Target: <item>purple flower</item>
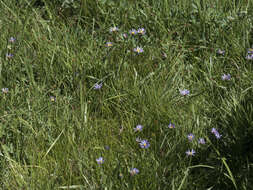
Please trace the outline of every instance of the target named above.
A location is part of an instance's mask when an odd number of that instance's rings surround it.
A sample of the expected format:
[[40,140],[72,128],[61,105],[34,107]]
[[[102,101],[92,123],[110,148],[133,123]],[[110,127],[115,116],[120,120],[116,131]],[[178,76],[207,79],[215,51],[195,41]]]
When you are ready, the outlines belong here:
[[222,135],[220,135],[218,131],[216,130],[218,129],[212,128],[211,132],[214,134],[217,139],[220,139]]
[[215,133],[219,132],[214,128],[212,128],[211,132],[215,134]]
[[135,29],[131,29],[129,32],[130,34],[135,35],[137,34],[137,30]]
[[194,156],[195,152],[196,154],[195,150],[191,149],[193,150],[190,150],[186,151],[187,156]]
[[170,123],[168,126],[168,128],[173,129],[171,128],[175,128],[175,124]]
[[135,129],[134,127],[134,131],[136,131],[134,132],[141,131],[143,130],[143,126],[141,125],[137,125]]
[[145,148],[146,149],[150,147],[150,143],[146,140],[141,140],[140,145],[141,148]]
[[14,55],[10,53],[7,53],[6,56],[8,58],[12,58]]
[[7,94],[9,91],[9,89],[7,88],[2,88],[1,90],[3,91],[1,92]]
[[137,32],[140,34],[144,35],[146,32],[144,28],[139,28]]
[[139,47],[135,47],[137,48],[134,48],[134,52],[139,53],[137,54],[142,53],[144,52],[143,48]]
[[253,48],[249,48],[247,52],[249,54],[253,54]]
[[57,99],[53,96],[50,96],[50,100],[53,102],[57,101],[55,100]]
[[222,80],[231,80],[231,75],[229,74],[225,75],[227,74],[223,74],[222,76]]
[[98,164],[103,164],[104,162],[104,161],[103,157],[100,157],[97,159],[96,160]]
[[248,54],[246,57],[247,60],[253,60],[253,54]]
[[247,52],[246,59],[249,60],[253,60],[253,48],[249,48]]
[[112,42],[107,42],[106,45],[106,47],[112,47],[113,46]]
[[132,175],[135,175],[139,173],[139,170],[136,168],[132,168],[130,171],[131,176]]
[[217,132],[216,134],[215,132],[215,137],[218,139],[220,139],[222,135],[221,135]]
[[111,149],[110,148],[107,144],[104,148],[107,150]]
[[182,90],[180,90],[180,94],[184,96],[189,95],[190,91],[186,89]]
[[101,89],[102,85],[102,83],[98,84],[97,82],[94,86],[94,89],[97,90]]
[[224,56],[225,52],[225,50],[218,49],[217,52],[217,54],[222,55]]
[[199,139],[198,143],[201,144],[205,144],[206,143],[204,139],[205,138],[199,138]]
[[188,137],[189,141],[192,141],[193,140],[195,136],[191,133],[189,135],[188,133],[187,139]]
[[109,31],[112,33],[112,32],[116,32],[119,31],[118,27],[111,27]]
[[11,37],[9,40],[9,42],[13,43],[17,40],[13,37]]

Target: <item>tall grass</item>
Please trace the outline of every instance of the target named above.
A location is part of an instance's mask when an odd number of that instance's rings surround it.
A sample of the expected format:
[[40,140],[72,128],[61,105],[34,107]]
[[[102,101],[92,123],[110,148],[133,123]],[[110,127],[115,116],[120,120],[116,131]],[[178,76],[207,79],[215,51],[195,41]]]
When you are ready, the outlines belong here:
[[[1,30],[0,63],[0,86],[2,90],[0,100],[0,189],[169,189],[176,190],[193,189],[252,189],[252,179],[253,153],[251,149],[252,145],[253,114],[252,91],[253,72],[252,60],[246,60],[247,51],[253,44],[252,31],[253,5],[252,1],[166,0],[115,1],[111,0],[95,1],[82,0],[78,1],[1,0],[0,5],[0,26]],[[145,28],[146,34],[129,35],[130,29]],[[138,139],[147,140],[151,145],[147,148],[141,148]],[[231,80],[222,80],[223,74],[231,74]],[[137,46],[143,48],[143,53],[133,52]],[[143,125],[143,131],[134,131],[137,125]],[[116,32],[109,32],[110,28],[116,26],[120,29]],[[213,127],[223,136],[216,138],[218,133],[211,133]],[[179,92],[185,89],[189,90],[189,95],[183,95]],[[95,160],[102,156],[104,161],[101,165]],[[137,168],[140,173],[132,174],[131,168]],[[191,156],[185,153],[194,149],[195,154]],[[187,138],[191,132],[194,136],[193,141]],[[199,138],[204,138],[205,144],[198,143]],[[112,42],[112,47],[106,47],[106,42]],[[103,85],[96,90],[95,84]],[[224,54],[216,52],[224,49]],[[14,42],[10,40],[11,36],[15,38]],[[176,125],[170,128],[169,123]]]

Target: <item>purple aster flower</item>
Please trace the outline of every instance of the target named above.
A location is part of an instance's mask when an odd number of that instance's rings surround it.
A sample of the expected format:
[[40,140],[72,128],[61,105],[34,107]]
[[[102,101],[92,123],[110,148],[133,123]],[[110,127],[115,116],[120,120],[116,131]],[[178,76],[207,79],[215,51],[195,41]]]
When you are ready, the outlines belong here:
[[246,57],[247,60],[253,60],[253,54],[248,54]]
[[144,35],[146,32],[144,28],[139,28],[137,32],[140,34]]
[[97,82],[94,86],[94,89],[97,90],[101,89],[102,85],[102,83],[98,84]]
[[227,74],[223,74],[222,76],[222,80],[231,80],[231,75],[229,74],[225,75]]
[[137,125],[134,129],[135,132],[140,131],[144,130],[143,129],[143,126],[141,125]]
[[214,134],[217,139],[220,139],[222,135],[220,135],[217,129],[213,128],[212,128],[211,132]]
[[141,140],[140,145],[141,148],[145,148],[146,149],[150,147],[150,143],[146,140]]
[[206,143],[204,139],[205,138],[199,138],[199,139],[198,143],[201,144],[205,144]]
[[175,124],[170,123],[168,126],[168,128],[173,129],[171,128],[175,128]]
[[253,48],[249,48],[247,52],[246,59],[249,60],[253,60]]
[[111,149],[110,148],[107,144],[104,148],[107,150]]
[[50,100],[53,102],[57,101],[55,100],[57,99],[53,96],[50,96]]
[[14,55],[10,53],[7,53],[6,56],[8,58],[12,58]]
[[187,139],[188,137],[189,141],[192,141],[193,140],[195,136],[191,133],[189,135],[188,133]]
[[131,176],[132,175],[135,175],[139,173],[139,170],[136,168],[132,168],[130,171]]
[[218,49],[217,52],[217,54],[222,55],[224,56],[225,52],[225,50]]
[[194,156],[195,152],[196,154],[195,150],[191,149],[193,150],[190,150],[186,151],[187,156]]
[[1,92],[7,94],[9,91],[9,89],[7,88],[2,88],[1,90],[3,91]]
[[135,35],[137,34],[137,30],[135,29],[131,29],[129,32],[130,34]]
[[106,45],[106,47],[112,47],[113,46],[112,42],[107,42]]
[[186,89],[182,90],[180,90],[180,94],[184,96],[189,95],[190,91]]
[[253,48],[249,48],[247,52],[249,54],[253,54]]
[[103,164],[104,162],[104,161],[103,157],[100,157],[97,159],[96,160],[98,164]]
[[119,31],[118,27],[111,27],[109,31],[112,33],[112,32],[116,32]]
[[13,43],[17,40],[13,37],[11,37],[9,40],[9,42]]
[[211,133],[215,133],[214,134],[218,132],[215,128],[212,128]]
[[139,53],[137,54],[142,53],[144,52],[143,48],[139,47],[135,47],[137,48],[134,48],[134,52]]
[[215,137],[218,139],[220,139],[222,135],[221,135],[217,132],[216,134],[215,132]]

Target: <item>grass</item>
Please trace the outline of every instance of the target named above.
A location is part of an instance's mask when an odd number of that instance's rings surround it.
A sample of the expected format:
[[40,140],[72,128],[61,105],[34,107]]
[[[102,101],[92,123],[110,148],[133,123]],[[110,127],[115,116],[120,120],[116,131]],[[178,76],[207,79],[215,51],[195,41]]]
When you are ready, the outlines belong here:
[[[69,1],[27,0],[20,2],[12,0],[1,0],[0,5],[0,27],[1,31],[0,62],[0,88],[2,89],[0,101],[0,189],[170,189],[174,190],[195,189],[238,189],[247,190],[252,188],[253,153],[251,148],[253,144],[253,106],[252,91],[253,71],[252,60],[246,60],[247,51],[253,44],[252,31],[253,5],[252,1],[166,0],[115,1],[111,0],[95,1],[82,0],[78,1]],[[145,28],[146,34],[129,35],[129,31],[134,28]],[[140,147],[137,138],[147,140],[151,145],[146,149]],[[212,128],[217,129],[222,136],[219,140],[211,132]],[[185,152],[192,149],[196,151],[195,156],[187,156]],[[223,74],[231,74],[231,80],[222,80]],[[139,54],[133,51],[138,46],[145,50]],[[142,125],[144,130],[135,132],[134,128],[138,125]],[[140,172],[131,176],[131,168],[137,168]],[[110,27],[118,26],[119,31],[110,33]],[[184,96],[179,93],[185,88],[191,92]],[[191,132],[196,137],[190,142],[187,137]],[[100,164],[95,160],[103,156],[104,162]],[[205,144],[198,144],[199,138],[204,138]],[[102,84],[101,89],[94,89],[96,84]],[[219,49],[224,50],[224,55],[216,53]],[[112,42],[112,47],[106,47],[106,42]],[[175,128],[168,128],[169,123],[175,124]],[[15,42],[8,41],[12,37],[16,38]],[[5,55],[12,54],[12,58]]]

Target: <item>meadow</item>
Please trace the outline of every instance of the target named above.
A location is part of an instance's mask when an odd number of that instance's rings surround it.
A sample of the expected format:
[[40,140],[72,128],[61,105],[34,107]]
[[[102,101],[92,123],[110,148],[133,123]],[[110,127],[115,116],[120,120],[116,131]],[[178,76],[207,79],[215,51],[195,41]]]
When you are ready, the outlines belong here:
[[36,190],[69,189],[92,190],[102,189],[129,190],[253,190],[253,32],[253,1],[248,0],[55,0],[0,0],[0,157],[0,190]]

